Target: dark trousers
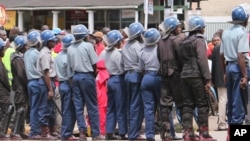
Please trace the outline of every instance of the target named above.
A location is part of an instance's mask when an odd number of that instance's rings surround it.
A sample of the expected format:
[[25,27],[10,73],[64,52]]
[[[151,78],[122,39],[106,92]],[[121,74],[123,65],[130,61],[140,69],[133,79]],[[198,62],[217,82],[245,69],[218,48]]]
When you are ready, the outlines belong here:
[[84,116],[84,107],[86,103],[89,118],[90,120],[91,132],[93,137],[100,135],[100,131],[99,126],[100,125],[99,120],[99,116],[97,99],[96,86],[95,79],[92,73],[76,73],[73,77],[73,99],[76,111],[76,114],[77,124],[80,131],[86,132],[87,130],[86,124]]
[[208,126],[208,115],[209,109],[203,82],[201,78],[184,78],[183,81],[183,92],[184,90],[185,94],[183,94],[183,116],[182,121],[184,130],[185,129],[192,129],[193,127],[193,120],[194,110],[196,106],[198,109],[198,122],[199,126]]
[[29,98],[30,114],[30,136],[40,135],[40,130],[38,116],[39,118],[38,113],[40,97],[40,92],[38,80],[40,79],[32,79],[34,80],[29,80],[28,83],[28,90]]
[[[39,107],[38,111],[39,119],[40,126],[47,126],[52,127],[56,125],[55,122],[55,117],[56,119],[55,112],[55,106],[52,98],[48,100],[48,89],[42,77],[41,79],[40,77],[39,82],[40,93],[39,100]],[[50,80],[52,81],[50,82],[52,86],[53,90],[55,90],[55,85],[54,81]]]
[[10,104],[4,103],[0,103],[0,135],[4,133],[4,126],[6,122],[8,119],[7,118],[7,114],[8,108]]
[[242,77],[240,69],[238,64],[233,64],[235,63],[230,64],[229,62],[226,67],[227,85],[227,96],[228,100],[227,105],[227,110],[228,124],[242,124],[245,119],[245,111],[244,107],[243,100],[242,96],[244,95],[243,91],[240,88],[240,80]]
[[142,77],[143,76],[139,73],[135,71],[130,71],[126,72],[124,80],[125,80],[125,85],[126,93],[128,96],[128,103],[127,101],[128,107],[127,113],[128,111],[128,128],[129,126],[128,134],[128,138],[130,139],[134,139],[140,136],[140,132],[143,119],[144,115],[140,113],[143,113],[143,106],[140,88]]
[[108,91],[107,90],[108,100],[106,122],[106,133],[114,133],[116,125],[117,122],[118,124],[119,135],[123,135],[127,134],[127,112],[126,103],[127,101],[126,94],[123,89],[124,87],[124,79],[123,75],[117,75],[113,76],[110,76],[109,80],[107,85]]
[[61,134],[61,138],[64,139],[66,139],[72,135],[76,120],[76,113],[73,101],[73,95],[72,90],[70,86],[68,81],[62,81],[64,82],[60,82],[59,89],[60,96],[61,100],[62,118]]
[[161,80],[161,94],[160,105],[168,107],[172,107],[173,105],[173,103],[174,101],[176,105],[181,111],[183,103],[182,92],[182,84],[181,80],[180,75],[178,72],[174,72],[171,76],[165,77],[164,76]]
[[145,134],[147,139],[154,139],[155,135],[155,125],[154,121],[155,117],[155,112],[156,106],[160,98],[160,86],[161,88],[160,81],[160,76],[158,76],[157,72],[153,71],[149,71],[145,73],[143,77],[141,87],[142,97],[144,108],[145,126]]

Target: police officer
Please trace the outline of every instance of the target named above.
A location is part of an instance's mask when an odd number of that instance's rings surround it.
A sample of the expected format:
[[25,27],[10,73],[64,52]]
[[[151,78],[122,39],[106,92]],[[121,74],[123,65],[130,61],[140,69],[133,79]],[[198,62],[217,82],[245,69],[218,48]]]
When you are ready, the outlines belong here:
[[59,83],[59,91],[61,100],[62,112],[62,116],[61,139],[64,140],[71,140],[78,139],[73,136],[73,131],[76,120],[75,109],[72,97],[73,97],[71,86],[71,84],[69,81],[70,72],[67,70],[69,69],[68,64],[67,53],[67,49],[74,41],[75,40],[73,35],[71,34],[66,34],[62,39],[63,49],[57,56],[55,59],[55,66]]
[[146,47],[143,47],[140,53],[139,62],[139,70],[145,73],[142,79],[141,86],[141,91],[144,108],[145,126],[145,130],[146,140],[149,141],[154,141],[155,139],[154,121],[155,115],[156,104],[159,102],[160,96],[160,87],[161,89],[160,80],[160,76],[158,75],[159,67],[160,69],[160,64],[157,55],[157,42],[160,40],[161,36],[158,30],[154,28],[150,28],[143,34],[144,46]]
[[[2,61],[3,55],[4,57],[4,52],[5,44],[1,38],[0,40],[0,139],[3,140],[9,139],[9,137],[6,133],[6,129],[8,129],[8,124],[6,125],[7,122],[10,121],[11,114],[8,109],[9,107],[11,105],[9,93],[11,89],[8,79],[8,73]],[[10,109],[13,111],[15,109]],[[10,107],[10,108],[14,107],[12,106]]]
[[96,65],[98,58],[93,46],[90,42],[83,41],[88,37],[89,32],[85,25],[79,24],[74,27],[72,34],[74,35],[76,42],[67,49],[67,53],[70,70],[74,72],[72,80],[73,93],[74,105],[75,105],[77,122],[80,134],[79,139],[82,141],[86,141],[86,133],[87,129],[86,124],[83,113],[84,113],[84,105],[86,104],[88,112],[88,115],[90,118],[91,131],[93,139],[94,140],[106,139],[100,134],[99,123],[99,117],[97,101],[97,97],[95,80],[96,70]]
[[11,69],[13,77],[12,85],[12,89],[15,93],[14,98],[14,102],[17,114],[16,115],[14,121],[15,121],[14,126],[12,130],[11,137],[11,139],[18,139],[27,138],[27,135],[25,135],[25,120],[24,116],[27,110],[28,106],[28,95],[27,84],[28,82],[25,70],[25,68],[23,56],[26,51],[27,47],[27,41],[25,36],[17,36],[14,40],[14,42],[16,46],[16,52],[14,52],[11,56]]
[[[222,41],[220,51],[222,58],[222,62],[226,62],[226,66],[223,64],[226,76],[228,102],[227,105],[228,112],[227,113],[228,125],[241,125],[245,119],[246,109],[244,109],[246,105],[247,93],[246,91],[248,78],[247,75],[246,59],[248,55],[249,49],[248,38],[248,34],[246,28],[248,21],[250,12],[247,14],[246,7],[250,5],[242,5],[235,7],[232,11],[232,22],[233,26],[223,32],[222,37]],[[229,140],[229,131],[227,140]]]
[[139,69],[139,55],[143,45],[143,41],[141,35],[144,30],[144,28],[141,23],[137,23],[135,22],[136,23],[131,23],[128,28],[125,28],[124,30],[128,37],[122,49],[122,58],[124,66],[125,74],[124,81],[125,79],[125,86],[126,92],[128,96],[128,107],[127,105],[128,111],[128,138],[132,140],[133,139],[143,139],[140,135],[141,125],[143,117],[141,113],[143,112],[142,97],[141,99],[140,87],[141,83],[142,75]]
[[[183,90],[186,94],[183,94],[183,112],[182,117],[183,115],[182,121],[184,132],[183,137],[184,141],[217,141],[209,135],[208,121],[208,117],[209,109],[207,100],[206,91],[209,91],[211,85],[210,81],[211,77],[208,65],[208,59],[206,55],[206,42],[203,35],[205,28],[205,22],[202,17],[195,16],[190,18],[188,22],[188,31],[189,33],[187,38],[185,38],[181,44],[181,50],[180,48],[181,56],[181,62],[182,66],[181,77],[183,84]],[[195,135],[193,129],[193,112],[195,107],[199,108],[198,109],[198,118],[199,132],[199,136]]]
[[[118,50],[121,46],[121,44],[123,37],[119,31],[117,30],[111,30],[111,31],[107,33],[108,34],[104,36],[104,40],[107,46],[105,50],[100,54],[99,61],[104,60],[106,68],[109,73],[110,77],[107,83],[107,90],[108,102],[106,125],[106,140],[126,139],[125,136],[127,132],[127,119],[126,104],[127,100],[126,98],[126,94],[123,90],[124,86],[124,71],[123,66],[121,60],[121,54],[119,50]],[[116,123],[118,123],[118,127],[120,138],[115,137],[113,134],[115,131]]]
[[25,52],[24,57],[24,59],[25,69],[28,81],[28,86],[27,84],[29,98],[30,114],[30,133],[29,138],[32,139],[40,139],[40,134],[39,121],[37,120],[38,114],[39,104],[38,106],[39,98],[39,86],[38,81],[41,76],[40,75],[39,71],[38,71],[36,66],[39,53],[38,48],[40,48],[41,44],[41,37],[40,32],[36,30],[33,30],[29,32],[27,36],[27,44],[29,47],[29,49]]
[[57,39],[53,32],[50,30],[44,30],[41,34],[41,38],[42,40],[44,45],[40,51],[37,62],[37,68],[41,75],[41,79],[40,77],[38,84],[39,82],[40,94],[39,92],[40,97],[38,113],[39,115],[39,122],[41,130],[41,139],[46,139],[50,140],[53,139],[57,139],[57,137],[54,137],[49,134],[51,134],[56,131],[55,124],[55,109],[53,99],[55,87],[55,82],[56,72],[54,66],[54,61],[51,54],[51,50],[55,45]]
[[179,63],[178,64],[179,47],[179,43],[183,40],[183,36],[178,36],[180,33],[180,24],[179,20],[175,17],[167,17],[159,26],[159,28],[162,32],[162,38],[159,42],[158,44],[157,53],[160,63],[160,70],[159,72],[161,76],[161,91],[160,108],[161,123],[162,121],[163,130],[161,134],[162,139],[166,141],[171,140],[169,118],[169,116],[172,109],[173,103],[174,102],[179,110],[182,111],[182,103],[183,105],[182,96],[182,88],[180,74],[181,69]]

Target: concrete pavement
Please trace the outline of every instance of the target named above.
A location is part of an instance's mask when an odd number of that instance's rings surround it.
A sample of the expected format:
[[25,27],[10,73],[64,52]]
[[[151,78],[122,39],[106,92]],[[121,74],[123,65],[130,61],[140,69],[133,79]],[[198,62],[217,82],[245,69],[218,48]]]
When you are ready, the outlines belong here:
[[[212,135],[214,139],[217,139],[217,141],[224,141],[226,140],[227,132],[228,131],[217,131],[217,122],[218,116],[210,116],[209,119],[209,131],[211,135],[211,137]],[[160,135],[158,133],[155,137],[156,141],[161,141]],[[27,124],[26,129],[26,133],[29,133],[29,127]],[[182,133],[177,133],[175,134],[179,137],[182,137]],[[90,141],[93,139],[90,137],[88,137],[88,141]],[[193,125],[195,126],[196,129],[197,127],[197,125]],[[144,137],[145,137],[143,133],[142,135]],[[175,118],[175,122],[177,122],[176,120]]]

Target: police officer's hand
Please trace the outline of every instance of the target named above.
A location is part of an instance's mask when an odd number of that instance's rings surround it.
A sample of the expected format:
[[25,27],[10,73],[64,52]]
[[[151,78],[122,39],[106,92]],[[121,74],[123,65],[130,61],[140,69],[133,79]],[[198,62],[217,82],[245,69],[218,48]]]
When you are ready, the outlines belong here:
[[207,80],[205,85],[204,88],[205,86],[205,91],[208,93],[210,90],[211,85],[211,81],[209,80]]
[[247,79],[248,78],[244,77],[242,78],[241,79],[240,84],[240,88],[243,89],[245,89],[247,85]]
[[52,91],[48,91],[48,99],[52,99],[54,96],[54,92]]
[[226,75],[225,73],[223,78],[224,80],[225,85],[226,83],[226,78],[227,80]]

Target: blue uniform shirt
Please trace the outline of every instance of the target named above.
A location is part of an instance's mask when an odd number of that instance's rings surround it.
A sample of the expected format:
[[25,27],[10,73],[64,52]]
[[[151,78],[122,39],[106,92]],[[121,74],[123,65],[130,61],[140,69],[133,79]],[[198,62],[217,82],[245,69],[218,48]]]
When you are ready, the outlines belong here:
[[118,49],[114,48],[114,49],[109,51],[105,50],[100,54],[99,60],[100,60],[104,59],[105,63],[105,65],[110,75],[118,75],[123,74],[124,70],[123,71],[123,66],[121,60],[121,53]]
[[234,25],[229,29],[224,31],[222,36],[222,40],[221,44],[220,53],[224,53],[225,60],[228,61],[237,61],[238,59],[237,53],[247,53],[249,52],[248,35],[246,28],[240,25]]
[[68,80],[70,76],[71,76],[73,75],[69,73],[71,73],[69,70],[67,55],[68,54],[64,51],[62,51],[56,56],[55,61],[55,67],[57,75],[58,80],[60,81],[64,81]]
[[148,46],[150,47],[146,47],[142,48],[141,52],[140,53],[139,68],[141,71],[146,70],[155,71],[159,71],[160,65],[157,55],[157,46]]
[[39,51],[35,48],[30,48],[25,52],[24,57],[25,69],[28,80],[37,79],[39,79],[41,76],[40,72],[38,71],[36,67],[37,63],[37,60],[39,55]]
[[56,75],[56,73],[54,65],[54,61],[52,57],[51,52],[48,47],[44,46],[40,51],[40,53],[38,57],[37,63],[37,67],[38,71],[42,74],[40,75],[43,76],[43,72],[47,69],[49,70],[49,76],[51,77],[55,77]]
[[124,66],[124,70],[126,71],[130,70],[134,70],[139,71],[139,58],[140,52],[142,48],[142,44],[137,41],[138,40],[132,40],[134,41],[129,41],[123,46],[122,51],[122,59]]
[[97,63],[98,59],[98,57],[96,53],[92,44],[88,42],[83,41],[72,44],[67,50],[68,62],[70,66],[70,69],[74,72],[92,72],[94,71],[92,66]]

